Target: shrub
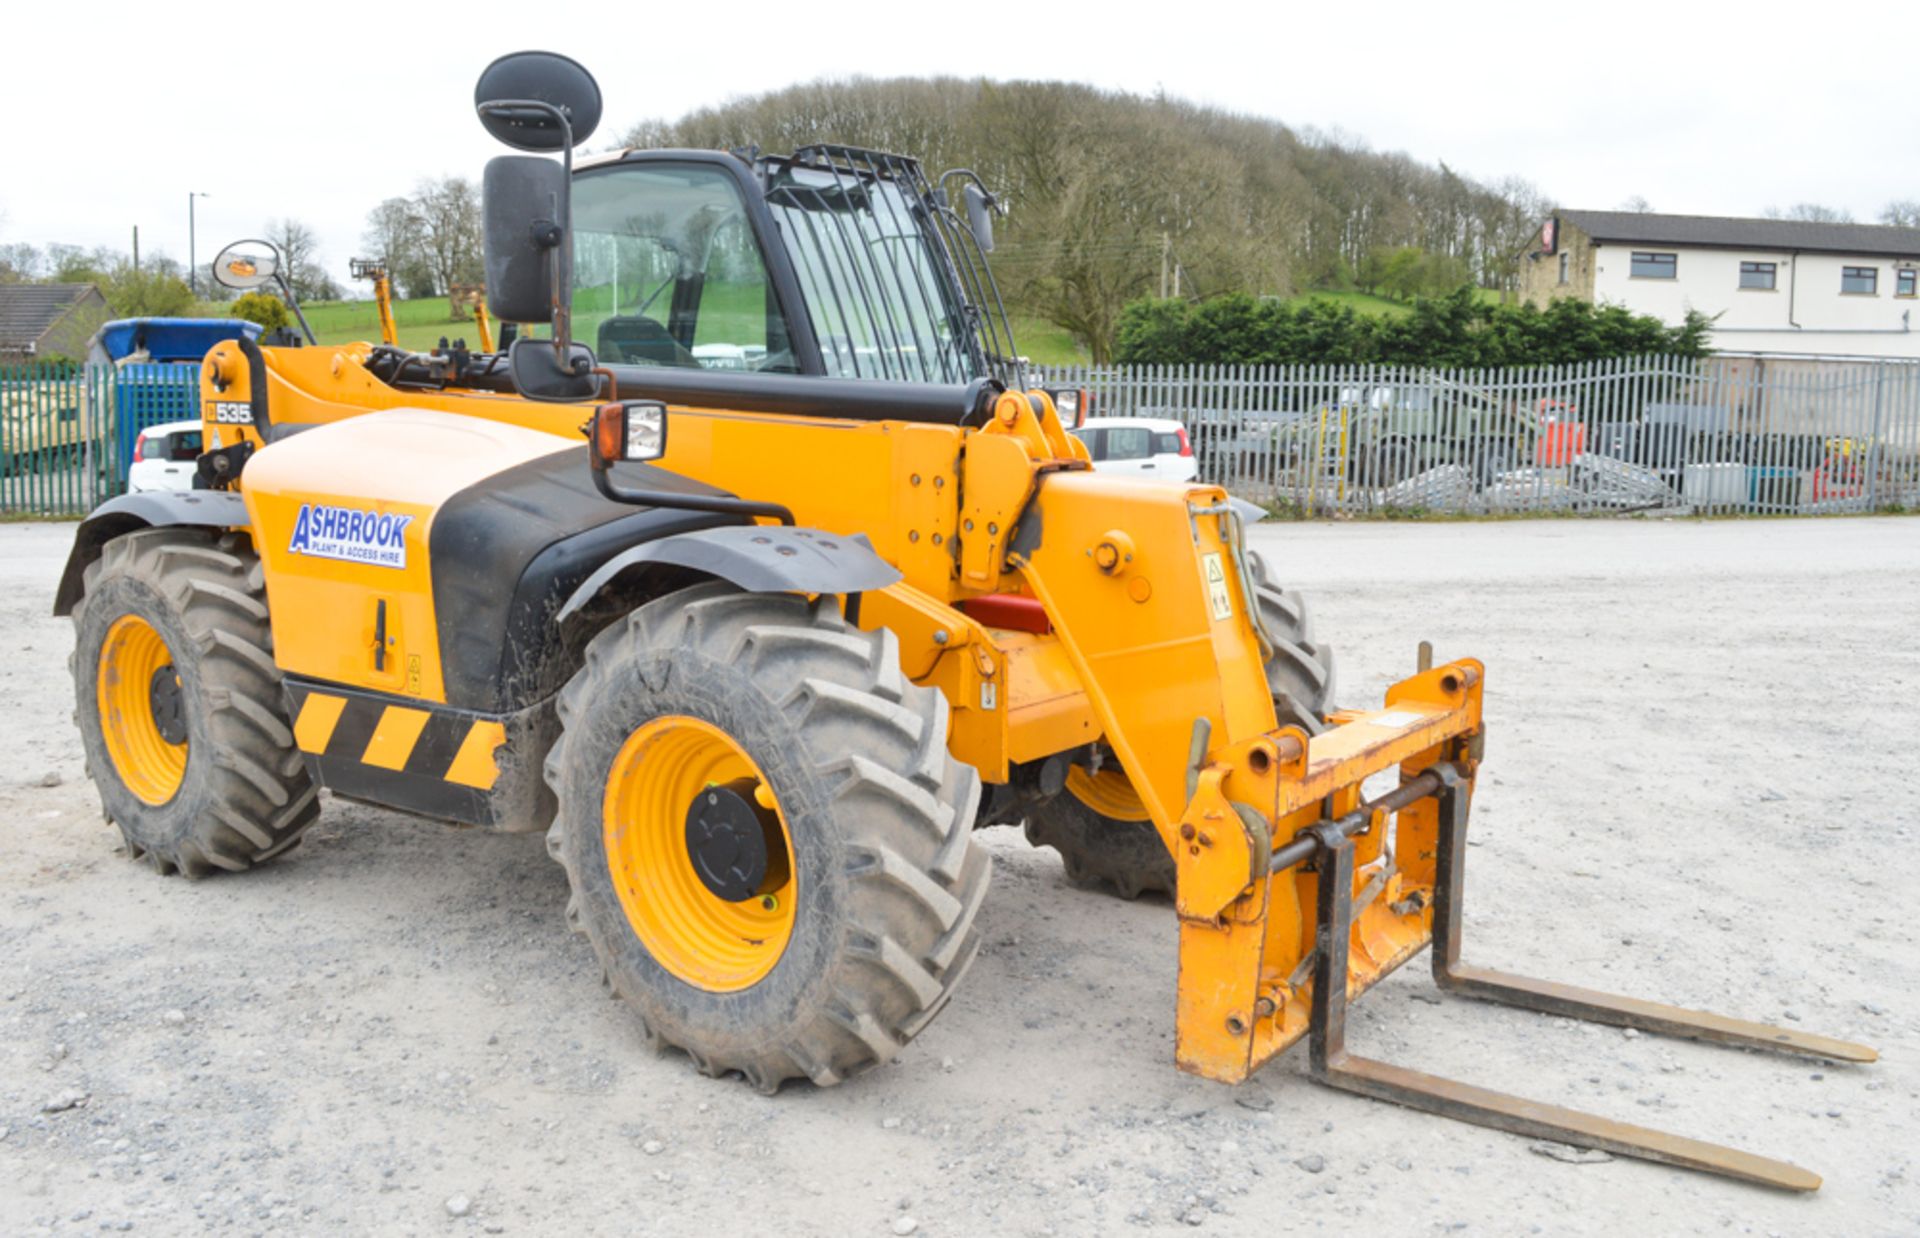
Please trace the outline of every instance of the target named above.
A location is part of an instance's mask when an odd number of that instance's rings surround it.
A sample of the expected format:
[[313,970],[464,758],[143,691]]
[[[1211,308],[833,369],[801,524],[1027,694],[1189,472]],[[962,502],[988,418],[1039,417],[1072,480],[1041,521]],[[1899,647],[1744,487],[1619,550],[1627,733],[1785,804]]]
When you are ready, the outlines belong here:
[[270,294],[257,291],[250,291],[236,298],[226,309],[229,316],[259,323],[265,332],[269,332],[291,326],[292,316],[284,303],[278,298]]
[[1469,285],[1441,296],[1418,298],[1404,317],[1361,316],[1347,306],[1310,299],[1285,303],[1236,294],[1196,303],[1148,298],[1132,302],[1123,310],[1116,333],[1116,360],[1122,364],[1377,364],[1458,368],[1545,365],[1652,354],[1698,357],[1706,354],[1708,320],[1694,312],[1677,328],[1617,306],[1562,299],[1545,308],[1486,304]]

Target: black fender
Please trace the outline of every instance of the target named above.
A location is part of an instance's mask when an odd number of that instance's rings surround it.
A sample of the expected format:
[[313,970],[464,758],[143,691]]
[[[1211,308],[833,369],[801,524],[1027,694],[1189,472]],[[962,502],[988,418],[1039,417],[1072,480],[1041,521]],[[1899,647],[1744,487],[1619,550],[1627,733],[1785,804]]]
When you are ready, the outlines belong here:
[[865,535],[846,536],[806,527],[745,525],[718,527],[671,535],[630,548],[610,558],[575,589],[555,617],[562,623],[627,571],[649,564],[666,564],[690,569],[724,580],[750,592],[791,592],[815,594],[854,594],[890,586],[903,578],[900,572],[877,555]]
[[106,542],[140,529],[173,526],[195,526],[224,531],[251,527],[242,495],[232,491],[196,490],[139,492],[118,496],[98,506],[80,525],[56,593],[53,614],[67,617],[81,596],[85,569],[98,559]]

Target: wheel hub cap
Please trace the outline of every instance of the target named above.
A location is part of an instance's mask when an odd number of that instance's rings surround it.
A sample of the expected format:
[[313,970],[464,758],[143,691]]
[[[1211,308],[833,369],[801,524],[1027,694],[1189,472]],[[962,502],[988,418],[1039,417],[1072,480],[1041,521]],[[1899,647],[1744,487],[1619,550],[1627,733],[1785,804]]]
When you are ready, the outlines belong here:
[[[713,895],[732,903],[744,902],[785,884],[785,856],[778,816],[758,806],[753,797],[754,779],[739,779],[726,784],[710,786],[694,797],[686,816],[686,843],[689,859],[699,880]],[[777,855],[779,872],[770,874],[769,869]]]
[[175,668],[170,663],[155,669],[149,684],[150,707],[156,728],[163,741],[170,745],[185,744],[188,733],[183,707],[181,681]]

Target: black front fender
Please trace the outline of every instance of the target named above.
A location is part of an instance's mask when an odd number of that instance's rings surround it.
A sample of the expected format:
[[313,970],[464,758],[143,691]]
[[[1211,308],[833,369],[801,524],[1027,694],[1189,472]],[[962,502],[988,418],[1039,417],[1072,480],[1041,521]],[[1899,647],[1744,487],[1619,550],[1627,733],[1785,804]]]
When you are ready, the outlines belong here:
[[250,521],[241,495],[231,491],[199,490],[138,492],[119,496],[99,506],[80,525],[57,590],[53,613],[57,616],[68,616],[81,595],[85,569],[100,556],[102,546],[113,539],[144,528],[174,526],[197,526],[221,530],[249,527]]
[[811,528],[749,525],[713,528],[674,535],[638,545],[612,557],[576,588],[557,615],[556,622],[564,622],[625,571],[646,564],[668,564],[692,569],[727,581],[749,592],[791,592],[815,594],[850,594],[886,587],[903,579],[900,572],[877,555],[864,535],[845,536]]

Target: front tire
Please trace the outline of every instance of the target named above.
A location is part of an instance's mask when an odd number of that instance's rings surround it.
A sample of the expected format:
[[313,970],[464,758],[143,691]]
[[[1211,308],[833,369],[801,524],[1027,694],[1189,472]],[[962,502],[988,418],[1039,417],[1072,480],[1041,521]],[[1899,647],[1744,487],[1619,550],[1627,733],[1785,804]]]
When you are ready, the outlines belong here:
[[[633,1007],[650,1042],[682,1048],[707,1075],[738,1072],[766,1093],[795,1076],[828,1086],[889,1060],[943,1007],[978,950],[976,920],[990,877],[989,857],[971,835],[980,793],[978,774],[947,753],[947,701],[904,678],[890,631],[863,632],[844,621],[832,599],[750,594],[712,583],[650,603],[597,635],[559,702],[563,731],[545,766],[560,807],[547,844],[570,878],[569,923],[588,937],[613,992]],[[757,867],[696,845],[699,805],[719,794],[760,834]]]
[[76,721],[106,816],[122,830],[130,857],[144,859],[159,872],[198,877],[216,870],[243,871],[290,848],[318,815],[318,798],[293,737],[273,656],[262,569],[245,536],[189,528],[140,530],[105,543],[100,559],[86,569],[83,595],[74,609]]

